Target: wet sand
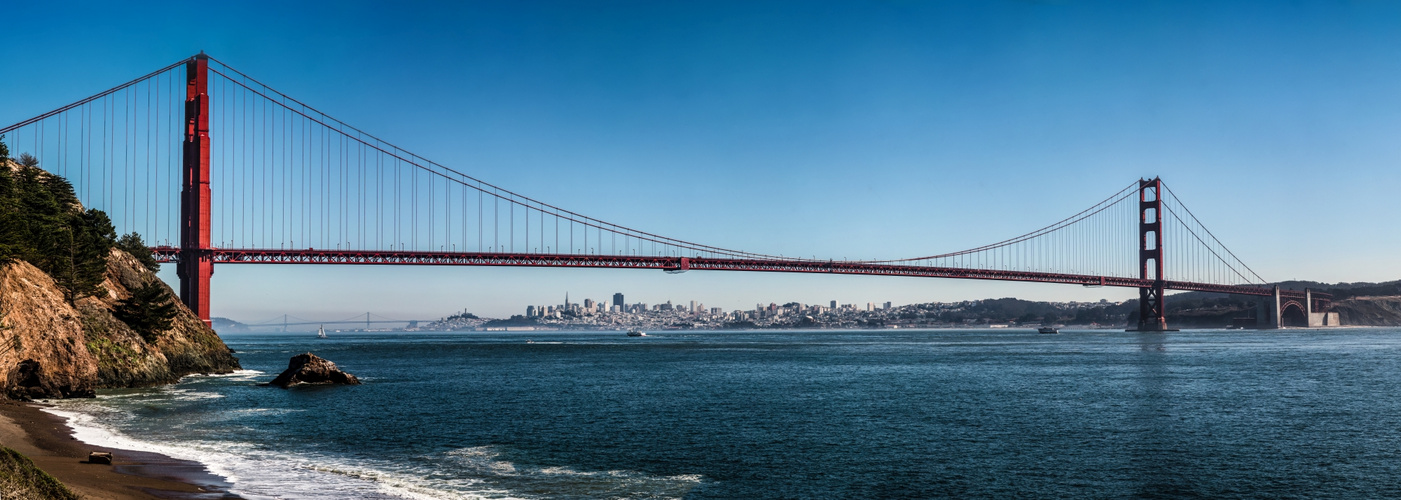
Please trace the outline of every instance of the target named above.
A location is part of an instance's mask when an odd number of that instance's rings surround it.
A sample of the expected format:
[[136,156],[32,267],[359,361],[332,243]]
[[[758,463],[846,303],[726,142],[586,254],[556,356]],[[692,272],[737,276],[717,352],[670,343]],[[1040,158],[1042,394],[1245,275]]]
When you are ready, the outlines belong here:
[[[14,449],[27,456],[39,467],[85,498],[122,500],[135,499],[167,499],[236,500],[242,498],[227,492],[229,485],[219,477],[210,473],[200,463],[176,459],[159,454],[98,447],[76,440],[62,418],[43,412],[37,404],[0,400],[0,444]],[[87,463],[87,458],[90,451],[112,451],[115,460],[112,465]]]

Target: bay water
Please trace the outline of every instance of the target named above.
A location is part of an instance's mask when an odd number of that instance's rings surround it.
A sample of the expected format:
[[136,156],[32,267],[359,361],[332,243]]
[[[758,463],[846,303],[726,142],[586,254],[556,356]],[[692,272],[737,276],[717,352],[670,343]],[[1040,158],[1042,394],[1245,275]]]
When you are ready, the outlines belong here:
[[[940,330],[657,332],[637,339],[613,332],[332,333],[322,341],[312,333],[224,334],[246,369],[233,375],[187,377],[177,385],[146,389],[100,391],[98,399],[58,401],[52,411],[70,419],[80,439],[100,445],[152,451],[203,462],[245,498],[1006,498],[1401,498],[1401,329],[1195,331],[1143,334],[1104,330],[1041,335],[1029,330]],[[360,377],[364,386],[279,388],[259,387],[285,369],[290,356],[312,351]]]

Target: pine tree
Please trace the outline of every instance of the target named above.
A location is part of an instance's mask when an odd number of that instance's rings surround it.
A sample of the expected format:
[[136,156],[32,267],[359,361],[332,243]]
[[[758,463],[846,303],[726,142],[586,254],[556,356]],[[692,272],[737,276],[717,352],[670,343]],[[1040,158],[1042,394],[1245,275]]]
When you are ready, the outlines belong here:
[[166,288],[154,279],[152,282],[132,290],[132,296],[126,300],[120,301],[114,311],[114,315],[129,326],[149,342],[154,342],[160,334],[170,329],[176,312],[176,308]]
[[106,214],[98,210],[83,210],[70,184],[64,179],[44,172],[38,168],[24,167],[13,171],[8,168],[0,168],[0,261],[15,259],[27,261],[51,276],[64,290],[69,300],[100,292],[109,252],[114,244],[115,230]]
[[133,232],[122,236],[116,242],[117,247],[136,258],[144,267],[153,272],[158,271],[160,266],[149,248],[138,233]]

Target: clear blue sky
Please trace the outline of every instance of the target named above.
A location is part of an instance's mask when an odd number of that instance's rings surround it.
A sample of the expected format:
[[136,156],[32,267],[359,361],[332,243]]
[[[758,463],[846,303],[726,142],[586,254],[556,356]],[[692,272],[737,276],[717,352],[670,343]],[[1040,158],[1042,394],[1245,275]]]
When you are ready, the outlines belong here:
[[[0,122],[14,123],[203,50],[309,104],[429,158],[527,195],[604,220],[691,241],[764,253],[842,258],[908,257],[968,248],[1026,232],[1076,212],[1140,177],[1161,176],[1241,258],[1268,280],[1377,281],[1401,278],[1401,231],[1390,214],[1401,167],[1401,5],[1395,2],[634,2],[209,2],[18,2],[2,8],[7,27],[0,35]],[[924,279],[532,269],[221,266],[213,277],[213,314],[251,321],[287,312],[306,317],[331,317],[369,310],[389,316],[437,317],[463,308],[492,317],[518,313],[527,305],[625,292],[630,302],[698,301],[730,309],[773,301],[916,302],[1010,296],[1047,300],[1124,299],[1133,291]]]

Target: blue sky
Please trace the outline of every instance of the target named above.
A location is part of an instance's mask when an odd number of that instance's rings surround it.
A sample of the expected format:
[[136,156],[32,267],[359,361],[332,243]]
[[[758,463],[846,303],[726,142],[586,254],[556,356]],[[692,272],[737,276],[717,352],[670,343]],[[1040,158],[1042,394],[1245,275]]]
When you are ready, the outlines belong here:
[[[541,200],[598,218],[677,238],[764,253],[842,258],[908,257],[968,248],[1024,233],[1081,210],[1140,177],[1161,176],[1236,254],[1268,280],[1377,281],[1401,278],[1401,230],[1385,215],[1401,176],[1401,4],[1389,2],[500,2],[488,3],[230,2],[191,12],[190,4],[29,2],[4,8],[12,26],[1,34],[0,122],[16,122],[203,51],[307,103],[425,157]],[[286,313],[317,318],[371,311],[388,316],[427,318],[463,309],[498,317],[570,297],[604,299],[621,290],[631,302],[701,301],[710,306],[752,308],[756,302],[917,302],[1011,296],[1054,301],[1133,297],[1132,291],[923,279],[583,270],[372,267],[217,266],[212,289],[214,315],[254,320]]]

